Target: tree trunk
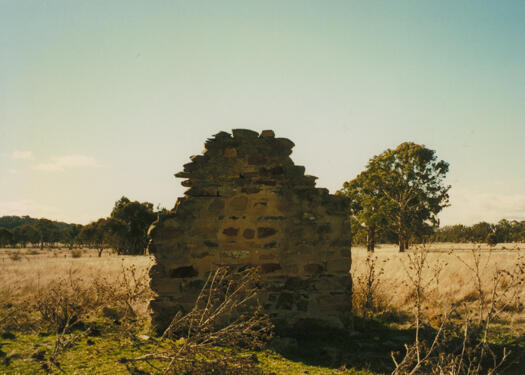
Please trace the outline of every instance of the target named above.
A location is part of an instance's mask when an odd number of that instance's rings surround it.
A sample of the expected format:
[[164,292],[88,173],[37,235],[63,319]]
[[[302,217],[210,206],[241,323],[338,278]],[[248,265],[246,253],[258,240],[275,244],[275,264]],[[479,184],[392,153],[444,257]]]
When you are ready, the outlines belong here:
[[400,238],[399,243],[399,252],[404,252],[405,250],[405,242],[404,240]]
[[367,234],[367,251],[374,252],[375,248],[375,233],[376,229],[375,225],[371,225],[368,227]]
[[403,252],[405,251],[406,239],[405,235],[404,230],[405,229],[403,224],[402,215],[399,216],[398,225],[398,234],[399,248],[399,252]]

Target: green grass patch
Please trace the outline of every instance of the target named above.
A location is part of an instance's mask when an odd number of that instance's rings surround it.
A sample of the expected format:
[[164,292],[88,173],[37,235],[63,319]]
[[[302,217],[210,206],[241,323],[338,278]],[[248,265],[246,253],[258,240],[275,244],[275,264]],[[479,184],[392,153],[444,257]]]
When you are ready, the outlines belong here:
[[[295,338],[287,337],[274,339],[265,350],[249,352],[257,356],[257,366],[263,374],[295,374],[326,375],[331,374],[370,375],[389,374],[393,369],[391,352],[404,352],[404,344],[410,344],[414,337],[414,328],[387,323],[377,320],[355,319],[355,332],[351,335],[335,332],[317,332],[307,329],[301,334],[296,334]],[[173,342],[154,338],[145,327],[141,334],[125,335],[119,325],[102,320],[98,320],[91,334],[81,338],[60,354],[57,358],[60,368],[67,374],[130,374],[122,360],[136,358],[147,354],[158,353],[169,349]],[[57,336],[53,334],[8,331],[0,334],[0,374],[47,374],[45,367],[50,365],[51,373],[61,372],[46,362],[53,352]],[[494,344],[509,347],[518,355],[525,352],[525,342],[522,336],[513,335],[512,331],[503,328],[493,331],[491,340]],[[146,374],[157,374],[166,363],[154,360],[149,363],[139,361],[136,366]],[[66,339],[82,333],[80,328],[64,336]],[[422,334],[431,338],[435,331],[429,329]],[[80,325],[84,330],[87,325]]]

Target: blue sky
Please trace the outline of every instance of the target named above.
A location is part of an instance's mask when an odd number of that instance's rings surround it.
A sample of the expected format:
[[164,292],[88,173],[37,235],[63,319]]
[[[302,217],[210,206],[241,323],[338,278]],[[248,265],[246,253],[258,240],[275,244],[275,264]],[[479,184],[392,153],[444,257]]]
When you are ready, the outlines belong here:
[[236,128],[273,129],[278,136],[290,138],[296,144],[292,159],[318,178],[317,185],[335,191],[358,174],[370,157],[407,140],[427,145],[450,164],[451,206],[440,215],[443,224],[495,221],[501,218],[525,219],[525,151],[525,2],[519,1],[219,1],[0,1],[0,214],[26,214],[83,223],[108,215],[114,203],[121,195],[171,208],[184,189],[173,176],[192,155],[202,152],[205,139],[218,131]]

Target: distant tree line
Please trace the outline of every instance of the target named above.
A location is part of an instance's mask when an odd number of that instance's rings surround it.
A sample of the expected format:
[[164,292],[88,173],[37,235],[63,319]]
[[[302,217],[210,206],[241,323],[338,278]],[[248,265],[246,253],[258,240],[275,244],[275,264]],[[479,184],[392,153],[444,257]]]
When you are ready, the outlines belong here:
[[167,211],[164,209],[155,211],[152,203],[146,202],[131,201],[126,197],[122,197],[115,204],[109,217],[99,219],[86,225],[74,224],[48,220],[44,218],[38,219],[27,216],[8,216],[0,217],[0,247],[27,247],[29,244],[34,247],[38,246],[42,249],[46,247],[54,247],[58,244],[66,245],[71,249],[76,246],[84,246],[98,249],[100,255],[105,248],[112,248],[119,254],[143,254],[147,246],[147,230],[159,215],[163,215]]
[[[29,216],[2,216],[0,219],[0,227],[11,229],[25,225],[35,225],[42,219],[32,218]],[[58,230],[62,231],[72,224],[69,224],[64,222],[56,221],[52,221],[53,225],[55,225]]]
[[[503,219],[496,223],[480,222],[470,226],[459,224],[446,226],[439,228],[434,228],[427,234],[419,236],[416,240],[423,242],[429,241],[434,242],[466,243],[486,243],[494,245],[500,243],[525,242],[525,221],[520,221]],[[367,245],[368,231],[351,217],[352,225],[353,243],[356,245]],[[397,238],[395,233],[387,228],[383,228],[376,234],[376,242],[386,244],[397,243]]]
[[456,243],[475,242],[480,243],[485,242],[489,244],[519,242],[525,242],[525,221],[507,220],[502,218],[497,224],[492,224],[485,222],[480,222],[471,226],[467,226],[460,224],[443,227],[437,230],[434,236],[434,240],[438,242],[452,242]]
[[11,216],[5,216],[0,218],[0,240],[0,246],[4,247],[8,246],[15,247],[20,246],[25,247],[29,244],[43,248],[45,246],[50,246],[55,243],[65,240],[64,236],[71,224],[53,221],[46,219],[37,219],[26,216],[21,217]]

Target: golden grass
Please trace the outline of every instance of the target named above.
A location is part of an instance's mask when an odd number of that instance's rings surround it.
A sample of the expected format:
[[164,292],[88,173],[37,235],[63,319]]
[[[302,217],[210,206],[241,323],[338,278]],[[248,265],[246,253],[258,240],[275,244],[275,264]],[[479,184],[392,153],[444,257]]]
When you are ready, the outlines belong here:
[[[122,277],[123,273],[130,273],[130,267],[134,266],[138,274],[147,277],[147,273],[153,262],[152,257],[144,256],[120,256],[108,251],[104,251],[103,255],[99,258],[96,249],[81,249],[82,253],[81,257],[74,257],[71,251],[63,249],[59,250],[55,249],[51,250],[47,249],[42,250],[30,249],[0,249],[0,296],[5,300],[30,299],[35,296],[39,289],[43,289],[52,282],[70,275],[84,283],[91,283],[97,279],[117,280]],[[14,260],[12,255],[15,251],[20,254],[19,260]]]
[[[4,299],[31,298],[39,288],[43,288],[56,279],[72,275],[86,283],[90,283],[97,278],[116,279],[131,266],[135,266],[137,271],[146,275],[153,262],[153,258],[146,256],[119,256],[106,250],[101,257],[97,257],[97,251],[92,249],[82,249],[82,257],[74,258],[69,250],[0,249],[0,293]],[[516,262],[518,256],[525,257],[525,244],[501,244],[491,249],[486,245],[468,244],[446,244],[434,244],[429,247],[428,264],[432,267],[442,263],[443,268],[437,281],[437,287],[430,292],[429,313],[437,315],[442,312],[444,307],[454,302],[468,302],[476,298],[475,274],[466,266],[473,264],[472,248],[481,250],[482,280],[485,290],[490,288],[494,273],[498,270],[511,270]],[[411,312],[412,290],[408,284],[407,270],[409,266],[408,253],[398,253],[396,245],[379,245],[374,253],[378,262],[384,269],[380,282],[379,293],[383,295],[388,308],[406,312]],[[362,247],[353,247],[352,252],[352,273],[354,278],[363,273],[367,250]],[[505,317],[509,325],[517,324],[523,326],[525,322],[525,313],[521,311],[509,311]],[[20,254],[20,259],[14,260],[12,255],[15,251]],[[525,287],[520,294],[521,300],[525,302]]]
[[[476,300],[478,295],[475,280],[475,273],[468,267],[473,267],[474,261],[473,251],[480,252],[481,280],[484,292],[489,292],[492,286],[495,273],[500,270],[512,271],[518,261],[523,262],[525,257],[525,244],[501,244],[491,249],[486,244],[455,244],[445,243],[428,245],[428,268],[426,278],[432,278],[431,269],[437,267],[443,268],[430,291],[427,303],[429,315],[438,315],[443,312],[446,307],[455,302],[472,302]],[[374,254],[377,258],[376,263],[385,269],[381,277],[379,291],[388,308],[408,312],[412,311],[413,293],[407,274],[409,270],[409,253],[413,248],[406,253],[399,253],[396,245],[379,245]],[[367,252],[365,247],[353,247],[352,252],[352,273],[354,280],[365,272]],[[521,330],[525,330],[525,313],[519,309],[515,309],[504,314],[505,322]],[[525,286],[519,293],[520,300],[525,302]]]

